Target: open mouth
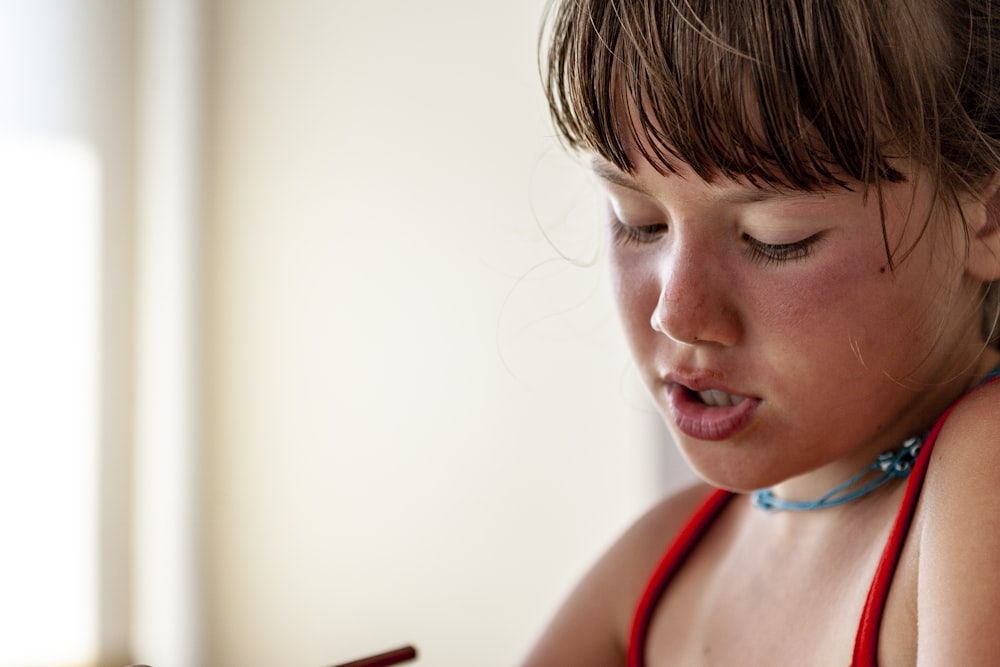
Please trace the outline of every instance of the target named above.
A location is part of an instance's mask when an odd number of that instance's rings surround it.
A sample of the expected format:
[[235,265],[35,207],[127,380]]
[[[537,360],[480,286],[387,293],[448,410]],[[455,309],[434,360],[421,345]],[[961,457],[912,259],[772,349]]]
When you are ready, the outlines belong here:
[[731,394],[718,390],[708,390],[697,392],[684,386],[684,390],[691,400],[697,401],[709,407],[733,407],[738,405],[747,400],[746,397]]
[[731,438],[747,426],[762,403],[762,399],[733,394],[717,389],[712,389],[697,391],[675,382],[667,392],[669,408],[678,427],[684,434],[702,440],[716,441]]

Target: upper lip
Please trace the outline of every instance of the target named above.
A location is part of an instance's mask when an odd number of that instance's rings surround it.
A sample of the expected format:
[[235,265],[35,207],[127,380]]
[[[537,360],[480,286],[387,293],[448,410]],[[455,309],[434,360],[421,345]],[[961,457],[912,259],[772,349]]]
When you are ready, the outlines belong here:
[[729,385],[724,381],[722,373],[708,369],[691,369],[689,370],[674,370],[667,373],[663,376],[664,382],[669,385],[680,385],[694,392],[714,390],[737,396],[750,397],[747,393],[740,391]]

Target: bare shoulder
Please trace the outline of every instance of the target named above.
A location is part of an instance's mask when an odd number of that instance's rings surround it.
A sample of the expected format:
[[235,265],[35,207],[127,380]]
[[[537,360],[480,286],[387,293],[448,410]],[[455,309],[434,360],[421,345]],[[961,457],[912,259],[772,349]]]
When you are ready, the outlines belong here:
[[950,466],[952,459],[957,457],[961,462],[967,463],[970,457],[979,458],[992,464],[988,468],[996,468],[996,456],[1000,443],[997,437],[1000,432],[1000,381],[996,381],[979,388],[969,394],[956,406],[944,425],[935,448],[933,459],[935,466]]
[[635,603],[653,570],[665,551],[697,508],[713,490],[708,485],[699,483],[690,486],[661,500],[637,520],[610,549],[604,560],[609,572],[620,585],[625,584],[629,592],[627,622],[630,622]]
[[[927,480],[923,492],[927,508],[945,510],[951,519],[955,513],[964,515],[986,508],[989,503],[1000,503],[1000,443],[1000,380],[981,387],[972,392],[957,404],[943,426],[933,451]],[[960,497],[973,501],[959,508],[956,501]]]
[[994,629],[995,620],[1000,614],[1000,578],[996,574],[1000,556],[1000,383],[994,382],[975,391],[957,405],[943,427],[933,452],[921,499],[918,587],[918,653],[922,664],[959,664],[968,665],[995,664],[1000,652],[1000,636]]
[[707,485],[699,483],[690,486],[661,500],[638,519],[615,543],[595,566],[591,574],[608,589],[609,600],[614,595],[615,630],[623,645],[628,636],[635,607],[648,581],[660,559],[696,509],[713,490]]
[[645,513],[618,538],[582,579],[565,602],[522,667],[554,667],[562,665],[577,667],[617,667],[624,664],[624,652],[632,614],[646,582],[660,557],[692,513],[712,490],[706,484],[696,484],[662,500]]

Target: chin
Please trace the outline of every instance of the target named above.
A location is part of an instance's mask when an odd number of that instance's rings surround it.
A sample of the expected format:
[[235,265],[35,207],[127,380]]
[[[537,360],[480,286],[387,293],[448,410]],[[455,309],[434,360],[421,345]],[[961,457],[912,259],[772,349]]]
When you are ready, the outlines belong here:
[[714,487],[737,493],[747,493],[770,487],[788,479],[790,475],[777,474],[773,466],[769,466],[759,457],[751,457],[731,446],[718,447],[718,443],[713,443],[712,452],[705,452],[699,445],[694,451],[682,445],[680,449],[689,466],[698,477]]

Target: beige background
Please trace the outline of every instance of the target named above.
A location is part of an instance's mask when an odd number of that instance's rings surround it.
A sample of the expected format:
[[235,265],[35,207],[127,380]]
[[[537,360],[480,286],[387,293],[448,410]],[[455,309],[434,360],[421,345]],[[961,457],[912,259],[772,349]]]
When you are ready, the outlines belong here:
[[599,249],[597,206],[590,181],[554,144],[538,82],[534,47],[543,2],[466,0],[342,2],[296,0],[292,2],[220,2],[214,12],[211,53],[212,220],[207,247],[209,411],[208,518],[209,665],[323,665],[413,641],[429,666],[510,666],[522,654],[571,583],[615,533],[653,499],[664,480],[659,448],[667,449],[623,352],[601,265],[580,269],[560,259],[538,228],[549,230],[557,247],[580,260]]
[[[664,491],[689,479],[632,371],[610,301],[601,251],[600,208],[590,177],[554,141],[539,84],[534,50],[544,0],[86,0],[43,0],[51,16],[77,17],[49,35],[52,44],[70,44],[44,99],[16,118],[0,112],[4,127],[67,134],[92,146],[102,164],[103,241],[101,360],[100,632],[109,666],[127,659],[163,667],[322,667],[413,642],[428,667],[509,667],[525,652],[569,588],[613,537]],[[49,64],[40,56],[32,71],[44,78]]]

